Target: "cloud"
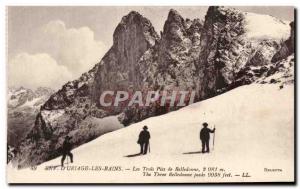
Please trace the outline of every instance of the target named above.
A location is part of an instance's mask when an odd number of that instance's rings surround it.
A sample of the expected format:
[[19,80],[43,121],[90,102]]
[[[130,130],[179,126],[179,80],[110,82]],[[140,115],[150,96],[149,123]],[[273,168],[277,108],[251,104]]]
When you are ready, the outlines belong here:
[[73,28],[67,28],[64,22],[59,20],[51,21],[42,27],[43,36],[44,42],[42,44],[48,46],[48,50],[51,55],[57,60],[58,64],[66,66],[75,77],[79,77],[82,73],[87,71],[93,67],[97,63],[98,63],[108,48],[100,41],[95,40],[94,33],[91,29],[87,27]]
[[9,83],[10,86],[21,86],[33,88],[40,86],[44,86],[51,87],[56,89],[61,88],[62,85],[68,81],[76,79],[83,73],[91,69],[95,64],[99,62],[102,57],[107,50],[107,47],[102,42],[95,39],[93,31],[89,27],[67,28],[64,22],[60,20],[55,20],[49,22],[38,29],[34,39],[29,39],[28,43],[33,42],[36,47],[34,50],[31,50],[23,49],[23,53],[18,54],[14,56],[9,61],[8,69]]
[[21,86],[34,89],[40,86],[50,87],[56,89],[60,86],[66,81],[70,80],[72,77],[72,75],[66,67],[62,65],[58,65],[56,61],[49,55],[44,53],[36,54],[20,53],[12,58],[9,62],[8,67],[8,82],[9,86]]

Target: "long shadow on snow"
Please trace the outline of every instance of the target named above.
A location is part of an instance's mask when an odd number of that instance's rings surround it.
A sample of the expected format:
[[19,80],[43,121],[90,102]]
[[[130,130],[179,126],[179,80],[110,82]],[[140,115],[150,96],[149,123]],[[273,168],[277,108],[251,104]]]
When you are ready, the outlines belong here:
[[138,154],[133,154],[125,156],[123,157],[129,157],[127,158],[139,156],[143,154],[140,153],[136,153]]
[[197,151],[193,152],[190,152],[182,153],[186,155],[191,154],[199,154],[203,152],[201,151]]

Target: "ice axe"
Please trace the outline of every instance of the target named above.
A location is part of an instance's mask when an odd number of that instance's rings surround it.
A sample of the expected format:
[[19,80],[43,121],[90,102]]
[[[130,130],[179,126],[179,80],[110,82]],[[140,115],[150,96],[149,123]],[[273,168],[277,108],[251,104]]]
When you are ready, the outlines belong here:
[[213,149],[214,151],[215,138],[215,124],[214,126],[214,130],[213,143]]

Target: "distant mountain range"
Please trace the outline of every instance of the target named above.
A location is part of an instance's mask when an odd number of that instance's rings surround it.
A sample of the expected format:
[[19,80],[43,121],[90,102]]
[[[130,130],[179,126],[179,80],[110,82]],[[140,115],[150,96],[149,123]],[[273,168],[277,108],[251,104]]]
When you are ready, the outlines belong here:
[[7,103],[8,111],[7,109],[8,123],[8,134],[7,132],[8,145],[16,147],[19,143],[28,133],[34,125],[35,119],[40,109],[41,105],[43,105],[54,91],[53,89],[41,87],[36,89],[35,91],[27,88],[21,87],[16,88],[12,87],[8,89]]

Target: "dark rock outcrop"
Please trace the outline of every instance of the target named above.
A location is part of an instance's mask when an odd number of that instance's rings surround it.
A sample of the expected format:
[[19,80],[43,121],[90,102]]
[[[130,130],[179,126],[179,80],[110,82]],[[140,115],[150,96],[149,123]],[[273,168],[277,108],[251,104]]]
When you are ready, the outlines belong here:
[[240,11],[233,9],[228,9],[221,7],[209,7],[208,11],[205,17],[204,29],[201,35],[200,53],[199,60],[199,75],[200,79],[199,88],[200,98],[203,99],[210,97],[216,94],[218,90],[222,90],[230,85],[234,80],[235,74],[244,64],[244,60],[243,56],[249,56],[251,51],[243,34],[245,33],[244,24],[244,15]]
[[141,77],[143,73],[137,72],[136,67],[137,63],[142,56],[147,50],[155,45],[159,39],[159,38],[152,25],[149,20],[145,18],[138,13],[133,11],[123,18],[121,22],[117,27],[113,35],[113,44],[112,48],[108,51],[99,64],[100,65],[95,75],[95,78],[93,86],[93,97],[95,101],[98,101],[101,93],[105,90],[124,90],[128,91],[129,87],[136,86]]
[[[143,77],[140,77],[138,85],[134,86],[136,90],[142,90],[143,92],[152,91],[156,91],[160,94],[158,98],[161,99],[162,91],[167,91],[171,93],[173,91],[191,91],[196,89],[196,84],[198,80],[196,69],[196,65],[199,57],[200,34],[202,30],[203,23],[198,19],[191,20],[189,19],[185,19],[175,10],[171,9],[169,12],[168,17],[164,25],[163,31],[161,34],[161,40],[147,51],[144,54],[138,62],[137,69],[139,73],[143,73]],[[178,106],[170,106],[168,101],[164,107],[159,105],[160,100],[159,100],[146,107],[129,107],[125,110],[121,120],[125,125],[145,119],[153,116],[160,115],[179,108]],[[174,102],[177,104],[178,100]]]
[[294,27],[294,22],[291,22],[290,25],[291,29],[291,33],[289,39],[283,42],[280,49],[273,57],[271,61],[273,62],[277,62],[278,61],[286,58],[292,54],[293,52],[294,54],[294,42],[295,40],[294,35],[295,25]]

